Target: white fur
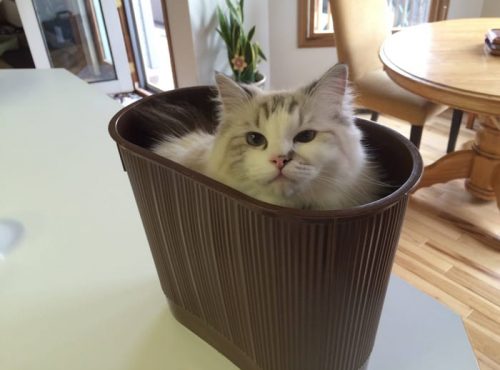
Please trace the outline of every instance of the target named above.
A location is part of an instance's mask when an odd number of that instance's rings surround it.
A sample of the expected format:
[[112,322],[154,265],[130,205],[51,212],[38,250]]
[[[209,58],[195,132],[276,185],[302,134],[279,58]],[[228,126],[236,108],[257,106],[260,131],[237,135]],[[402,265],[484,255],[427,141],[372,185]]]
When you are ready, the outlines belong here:
[[[320,80],[308,87],[290,92],[266,92],[250,87],[242,88],[226,77],[220,75],[216,77],[220,101],[219,124],[217,132],[213,135],[197,131],[179,138],[171,138],[160,143],[153,150],[159,154],[205,174],[260,200],[277,205],[289,207],[321,209],[335,209],[351,207],[375,200],[380,188],[374,169],[368,165],[365,151],[360,142],[361,136],[359,129],[352,122],[351,96],[347,91],[347,68],[340,64],[329,70]],[[267,138],[267,146],[257,147],[248,145],[245,138],[247,132],[258,132]],[[283,177],[276,179],[280,172],[271,160],[274,156],[292,153],[293,157],[282,170]],[[308,143],[294,142],[294,137],[303,130],[316,130],[316,137]],[[266,111],[264,105],[272,107],[273,98],[284,103]],[[292,100],[296,103],[296,109],[290,109]]]
[[206,173],[207,162],[211,152],[214,139],[214,135],[201,131],[194,131],[181,137],[175,138],[166,138],[156,145],[153,150],[159,155],[172,160],[201,173]]

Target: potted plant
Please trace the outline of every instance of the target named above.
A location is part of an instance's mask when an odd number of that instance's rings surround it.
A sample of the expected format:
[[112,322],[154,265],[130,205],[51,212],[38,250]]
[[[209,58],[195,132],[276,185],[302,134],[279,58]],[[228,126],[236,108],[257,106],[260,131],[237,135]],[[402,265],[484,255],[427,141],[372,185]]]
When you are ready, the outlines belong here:
[[226,44],[229,63],[232,70],[235,81],[249,84],[256,83],[264,83],[264,77],[258,70],[258,65],[261,60],[267,60],[258,43],[252,40],[255,33],[255,26],[252,27],[248,33],[245,32],[243,23],[244,21],[244,0],[239,0],[236,4],[231,0],[226,0],[226,4],[228,9],[228,15],[224,14],[220,7],[217,7],[217,12],[219,27],[217,31]]

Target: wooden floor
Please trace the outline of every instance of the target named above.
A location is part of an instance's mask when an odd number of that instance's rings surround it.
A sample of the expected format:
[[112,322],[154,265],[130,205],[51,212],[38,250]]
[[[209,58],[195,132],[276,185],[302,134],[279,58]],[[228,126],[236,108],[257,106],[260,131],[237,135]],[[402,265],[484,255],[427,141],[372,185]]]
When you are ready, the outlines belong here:
[[[464,180],[457,180],[444,184],[439,184],[418,191],[412,196],[396,257],[393,272],[414,286],[446,305],[463,318],[465,326],[479,363],[481,370],[500,369],[500,244],[500,212],[493,202],[484,202],[473,199],[464,189]],[[424,130],[421,152],[426,165],[445,154],[451,116],[448,111],[443,117],[439,117],[427,123]],[[378,121],[399,131],[408,137],[409,125],[403,122],[382,117]],[[457,149],[474,137],[474,132],[462,126]],[[498,239],[480,236],[485,233]]]

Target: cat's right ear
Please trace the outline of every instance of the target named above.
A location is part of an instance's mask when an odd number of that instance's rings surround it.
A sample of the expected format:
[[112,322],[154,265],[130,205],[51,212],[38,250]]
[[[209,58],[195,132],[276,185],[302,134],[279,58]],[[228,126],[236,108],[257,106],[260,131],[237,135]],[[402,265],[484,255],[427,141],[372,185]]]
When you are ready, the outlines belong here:
[[346,94],[348,81],[348,67],[344,64],[337,64],[332,67],[318,80],[312,83],[303,89],[306,95],[313,96],[326,96],[332,98],[342,98]]
[[237,84],[235,81],[221,73],[216,72],[215,80],[219,96],[219,98],[225,109],[231,110],[240,106],[244,103],[250,100],[253,96],[253,92],[249,87]]

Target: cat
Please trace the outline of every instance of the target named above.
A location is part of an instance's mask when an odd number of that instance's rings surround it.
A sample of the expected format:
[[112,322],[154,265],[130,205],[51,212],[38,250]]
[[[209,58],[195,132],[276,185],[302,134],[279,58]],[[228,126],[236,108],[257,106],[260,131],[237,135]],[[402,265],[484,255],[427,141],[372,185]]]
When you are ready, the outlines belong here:
[[163,138],[151,148],[155,153],[202,173],[261,201],[285,207],[326,210],[347,208],[368,203],[380,197],[381,185],[376,167],[369,159],[361,140],[361,133],[353,121],[352,100],[348,85],[348,70],[346,65],[338,64],[328,70],[321,78],[305,87],[290,91],[265,91],[249,85],[241,85],[222,74],[216,74],[216,85],[218,92],[218,125],[214,134],[197,130],[178,137]]

